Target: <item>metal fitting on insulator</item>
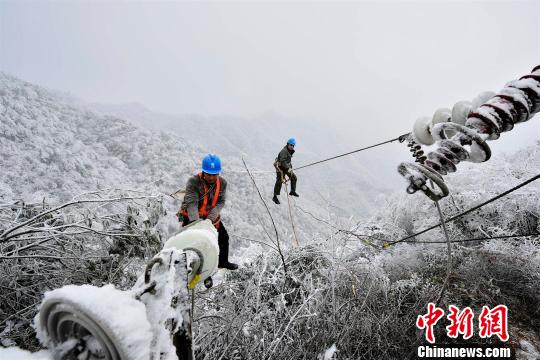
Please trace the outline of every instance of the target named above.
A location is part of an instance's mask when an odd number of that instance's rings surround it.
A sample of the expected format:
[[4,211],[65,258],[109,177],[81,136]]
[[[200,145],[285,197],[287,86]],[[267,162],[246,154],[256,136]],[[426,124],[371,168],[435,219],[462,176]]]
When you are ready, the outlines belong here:
[[[474,129],[454,123],[445,123],[441,124],[438,124],[433,127],[433,136],[439,143],[440,147],[444,147],[453,152],[459,153],[464,160],[477,163],[484,162],[490,159],[491,155],[491,150],[485,140],[485,137],[481,135]],[[464,158],[463,152],[468,152],[468,155]]]
[[435,150],[427,154],[427,158],[422,163],[428,168],[440,175],[445,175],[448,173],[457,171],[456,165],[462,161],[480,162],[487,161],[491,155],[491,151],[489,147],[482,137],[474,130],[458,124],[450,123],[440,123],[433,126],[432,131],[433,138],[439,142],[439,147]]
[[408,142],[407,146],[409,147],[413,157],[415,158],[415,162],[423,164],[426,159],[427,159],[425,155],[424,157],[424,152],[422,149],[421,145],[417,143],[412,134],[411,134],[407,137]]
[[401,163],[398,167],[398,172],[409,181],[409,185],[407,188],[407,193],[412,194],[420,190],[427,196],[435,202],[448,195],[449,191],[441,176],[426,166],[407,163]]

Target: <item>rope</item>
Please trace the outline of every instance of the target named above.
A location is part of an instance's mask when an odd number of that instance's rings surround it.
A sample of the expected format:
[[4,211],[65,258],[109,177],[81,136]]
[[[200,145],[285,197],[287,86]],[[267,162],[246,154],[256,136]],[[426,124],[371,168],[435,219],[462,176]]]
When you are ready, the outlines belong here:
[[[295,241],[295,247],[299,247],[299,243],[298,240],[294,223],[292,215],[292,213],[290,201],[290,196],[288,191],[288,187],[286,182],[284,182],[285,186],[286,193],[288,205],[290,222],[291,222],[293,233]],[[283,178],[283,172],[282,174],[282,180]]]
[[[383,249],[379,246],[374,244],[371,240],[380,240],[375,238],[371,235],[359,234],[353,231],[340,228],[323,219],[321,219],[315,216],[310,212],[305,210],[295,203],[294,202],[294,206],[302,212],[308,215],[314,219],[318,221],[322,222],[329,226],[335,230],[336,230],[335,234],[342,233],[347,235],[354,236],[363,241],[364,243],[377,249]],[[327,239],[324,241],[328,241],[328,237]]]
[[[539,174],[512,188],[484,202],[463,212],[448,219],[445,221],[448,223],[457,219],[488,204],[501,198],[536,180],[540,179],[540,174]],[[397,243],[403,242],[409,239],[429,231],[438,227],[442,224],[440,223],[432,226],[412,235],[403,238],[399,240],[387,243],[388,246],[393,245]]]
[[242,161],[244,165],[246,170],[250,177],[256,190],[268,213],[272,222],[275,231],[276,237],[276,245],[284,266],[284,271],[286,275],[287,273],[287,269],[285,261],[283,254],[281,250],[278,232],[273,218],[267,204],[266,203],[261,193],[260,192],[255,180],[251,174],[244,159],[242,157]]
[[[525,237],[540,236],[540,233],[530,233],[528,234],[510,235],[494,236],[490,237],[468,238],[469,239],[453,240],[449,242],[454,243],[468,242],[475,241],[488,240],[497,239],[514,238]],[[406,241],[404,242],[414,243],[437,244],[443,244],[447,242],[445,241]]]
[[[355,153],[396,141],[404,142],[410,133],[406,133],[396,138],[362,148],[353,151],[338,155],[312,163],[310,163],[294,169],[297,170],[304,168],[335,159]],[[222,171],[224,174],[229,173],[245,173],[245,170],[231,169]],[[273,173],[273,171],[268,171],[261,170],[257,171],[252,171],[250,175],[251,176],[256,173],[261,174],[266,174]],[[171,197],[175,199],[174,195],[183,189],[179,189],[171,194],[167,194]],[[164,176],[162,177],[151,183],[154,183],[162,179]]]
[[[227,170],[223,170],[222,174],[233,173],[244,173],[247,171],[240,169],[229,169]],[[274,173],[274,171],[262,170],[257,170],[255,171],[251,170],[249,171],[253,174],[251,175],[258,174],[267,174]]]
[[195,315],[194,316],[195,312],[195,285],[191,290],[191,318],[194,319]]
[[399,140],[401,142],[410,134],[408,133],[400,136],[396,138],[379,143],[362,148],[345,153],[328,158],[315,162],[311,163],[295,168],[295,170],[297,170],[318,164],[324,162],[339,158],[345,156],[372,148],[376,147]]

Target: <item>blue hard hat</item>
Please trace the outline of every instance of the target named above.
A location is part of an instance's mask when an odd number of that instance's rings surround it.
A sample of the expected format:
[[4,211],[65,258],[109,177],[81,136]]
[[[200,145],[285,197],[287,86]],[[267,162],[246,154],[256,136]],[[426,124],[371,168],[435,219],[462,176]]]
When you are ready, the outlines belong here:
[[221,161],[219,157],[217,155],[213,154],[208,154],[203,158],[202,165],[202,171],[208,174],[219,174],[221,171]]
[[296,145],[296,141],[295,138],[290,138],[287,140],[287,144],[294,145]]

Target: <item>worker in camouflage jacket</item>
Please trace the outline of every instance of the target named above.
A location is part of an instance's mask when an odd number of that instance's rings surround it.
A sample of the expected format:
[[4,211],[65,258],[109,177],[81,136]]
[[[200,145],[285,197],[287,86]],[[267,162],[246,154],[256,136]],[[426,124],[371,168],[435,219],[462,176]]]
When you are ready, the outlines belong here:
[[276,181],[274,189],[274,195],[272,199],[276,204],[281,204],[277,196],[280,195],[281,188],[286,176],[290,179],[291,187],[290,195],[298,197],[299,196],[296,191],[297,178],[293,171],[292,164],[292,156],[295,151],[294,149],[296,142],[294,138],[290,138],[284,148],[280,152],[277,157],[274,165],[276,169]]
[[[209,154],[204,157],[202,164],[202,172],[188,179],[186,187],[185,195],[178,215],[183,227],[199,219],[210,219],[218,231],[219,258],[218,267],[233,270],[238,268],[237,264],[229,262],[228,256],[229,252],[229,236],[226,229],[221,220],[220,214],[226,200],[226,196],[227,184],[226,180],[219,175],[221,171],[221,160],[217,155]],[[212,287],[212,278],[205,279],[205,286]]]

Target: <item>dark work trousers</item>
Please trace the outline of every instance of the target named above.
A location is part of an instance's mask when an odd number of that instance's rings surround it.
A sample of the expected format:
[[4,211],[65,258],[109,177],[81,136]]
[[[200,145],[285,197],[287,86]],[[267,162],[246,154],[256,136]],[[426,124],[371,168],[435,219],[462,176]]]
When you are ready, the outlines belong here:
[[[292,175],[287,172],[288,171],[283,171],[283,177],[287,176],[290,180],[290,191],[292,192],[296,192],[296,188],[297,178],[293,171]],[[280,195],[280,193],[282,185],[282,173],[278,171],[276,173],[276,181],[274,189],[274,195]]]
[[[223,267],[229,262],[228,258],[229,250],[229,236],[225,227],[224,226],[221,220],[217,229],[218,233],[218,237],[219,255],[218,267]],[[182,226],[185,226],[192,222],[187,216],[183,216]]]

